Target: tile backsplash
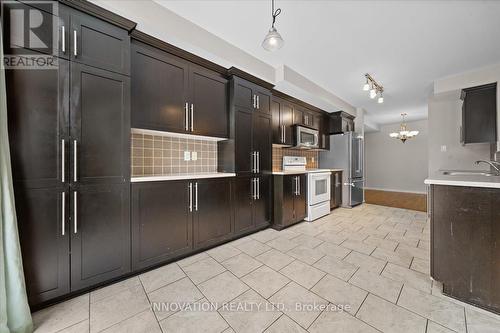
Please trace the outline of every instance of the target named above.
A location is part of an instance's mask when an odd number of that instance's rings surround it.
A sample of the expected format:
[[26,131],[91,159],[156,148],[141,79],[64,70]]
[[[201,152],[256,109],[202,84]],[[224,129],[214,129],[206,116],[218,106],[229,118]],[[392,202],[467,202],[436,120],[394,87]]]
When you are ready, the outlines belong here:
[[[132,177],[143,176],[156,176],[185,174],[217,172],[217,142],[199,139],[183,138],[172,136],[164,136],[136,133],[131,133],[131,162],[132,168],[131,173]],[[185,152],[189,152],[190,161],[184,161]],[[196,160],[192,160],[195,151]]]
[[318,151],[309,150],[277,147],[273,147],[272,152],[273,171],[282,171],[282,162],[283,156],[302,156],[306,157],[307,163],[306,168],[311,169],[318,168],[318,159],[319,155]]

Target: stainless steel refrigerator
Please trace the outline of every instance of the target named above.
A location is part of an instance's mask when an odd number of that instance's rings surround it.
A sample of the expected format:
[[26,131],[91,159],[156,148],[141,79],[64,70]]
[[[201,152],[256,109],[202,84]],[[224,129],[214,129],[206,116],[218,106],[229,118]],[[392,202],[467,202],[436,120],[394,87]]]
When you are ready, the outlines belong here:
[[364,202],[364,145],[363,138],[354,132],[346,132],[343,134],[330,135],[330,151],[322,151],[319,155],[319,167],[323,169],[343,169],[342,194],[342,207],[353,207]]

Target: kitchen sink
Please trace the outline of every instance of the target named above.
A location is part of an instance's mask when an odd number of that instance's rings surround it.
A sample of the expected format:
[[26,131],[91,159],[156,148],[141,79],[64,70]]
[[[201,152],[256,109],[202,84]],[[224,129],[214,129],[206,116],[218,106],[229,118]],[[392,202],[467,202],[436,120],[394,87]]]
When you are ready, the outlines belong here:
[[483,176],[499,176],[496,174],[491,172],[483,171],[460,171],[448,170],[446,171],[442,171],[443,176],[444,175],[457,176],[476,176],[474,175]]

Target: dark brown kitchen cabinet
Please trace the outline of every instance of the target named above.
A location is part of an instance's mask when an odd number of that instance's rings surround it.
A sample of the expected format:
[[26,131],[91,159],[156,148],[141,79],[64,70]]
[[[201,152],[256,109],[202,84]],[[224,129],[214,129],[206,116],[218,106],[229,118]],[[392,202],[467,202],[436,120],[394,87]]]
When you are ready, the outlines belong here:
[[233,205],[235,214],[234,225],[235,233],[244,233],[250,231],[255,228],[255,223],[253,217],[253,202],[254,178],[252,177],[243,176],[234,178],[233,195]]
[[233,76],[233,82],[234,86],[233,105],[255,111],[261,112],[265,114],[270,114],[271,110],[271,92],[268,90],[255,84],[240,78]]
[[256,173],[260,173],[270,171],[272,170],[272,138],[271,119],[269,116],[261,114],[255,114],[253,118],[253,123],[252,148],[255,153],[256,151],[256,160],[254,168],[256,169]]
[[16,186],[15,195],[17,216],[26,285],[30,304],[38,304],[69,293],[70,289],[69,267],[70,263],[70,233],[68,217],[69,204],[68,191],[63,188],[39,189],[28,189]]
[[255,177],[251,176],[239,176],[235,178],[233,194],[234,201],[234,226],[234,231],[236,235],[246,233],[269,225],[271,219],[270,212],[271,198],[270,175],[264,175]]
[[188,63],[168,53],[133,40],[131,47],[131,107],[132,127],[173,132],[184,132],[189,130],[189,105],[187,101],[189,69]]
[[293,146],[293,135],[292,131],[293,121],[293,105],[285,100],[277,97],[273,97],[271,106],[272,114],[272,122],[273,144],[288,146]]
[[462,115],[461,142],[465,144],[478,143],[493,143],[497,141],[497,83],[469,88],[462,90],[461,97],[463,101],[462,108]]
[[263,112],[257,112],[252,108],[247,108],[239,105],[238,100],[248,93],[247,86],[253,86],[253,84],[237,77],[232,77],[230,88],[230,97],[231,113],[229,131],[229,140],[220,142],[218,146],[219,150],[219,171],[235,172],[240,175],[259,174],[271,171],[272,167],[272,124],[271,115]]
[[43,188],[63,186],[63,174],[66,182],[69,169],[66,164],[63,169],[63,162],[67,160],[67,152],[63,155],[62,151],[68,147],[69,95],[69,61],[59,60],[59,70],[33,70],[9,69],[5,71],[7,94],[8,123],[13,179],[16,186],[22,186],[26,188]]
[[130,195],[130,186],[126,184],[108,184],[104,185],[81,186],[70,191],[69,198],[71,209],[71,224],[69,229],[71,233],[71,290],[75,291],[87,287],[115,278],[130,272]]
[[329,128],[328,134],[332,135],[337,134],[341,134],[347,132],[354,131],[355,129],[354,119],[355,117],[348,113],[343,111],[336,111],[338,112],[330,113]]
[[189,82],[190,86],[189,91],[191,105],[190,106],[191,132],[198,135],[213,136],[223,138],[228,137],[228,81],[218,74],[198,66],[191,65],[189,73]]
[[188,181],[181,180],[179,181],[132,183],[132,190],[132,265],[134,270],[145,268],[165,262],[170,259],[192,251],[192,218],[190,210],[190,204],[192,189]]
[[330,146],[329,125],[329,116],[325,114],[326,115],[320,115],[316,118],[319,120],[319,148],[323,150],[330,150]]
[[70,42],[68,48],[72,61],[107,70],[127,75],[130,75],[130,39],[127,31],[89,15],[71,9],[71,30],[66,32],[70,35]]
[[194,187],[193,202],[193,218],[194,248],[200,248],[207,247],[228,238],[232,233],[231,195],[231,184],[229,178],[216,178],[212,179],[195,180],[192,182]]
[[273,175],[273,200],[274,204],[273,215],[273,222],[272,227],[279,230],[301,221],[307,216],[307,174],[298,174],[296,175]]
[[330,189],[331,194],[330,207],[331,210],[340,207],[342,204],[342,171],[332,171],[330,185],[331,183],[331,191]]
[[316,129],[319,129],[319,120],[318,115],[314,114],[316,113],[310,110],[294,104],[293,113],[293,124],[298,125],[304,126]]
[[110,183],[122,183],[128,180],[130,176],[130,91],[130,78],[126,76],[84,65],[72,63],[71,68],[71,141],[69,145],[72,152],[70,159],[71,163],[71,182],[81,184]]
[[[69,58],[70,26],[70,9],[54,1],[35,1],[31,2],[13,1],[4,1],[1,3],[3,15],[2,14],[4,33],[4,37],[3,41],[5,54],[9,55],[16,54],[26,54],[27,50],[32,51],[33,55],[40,54],[51,55],[67,59]],[[29,15],[37,18],[37,26],[28,38],[27,34],[21,35],[10,29],[17,29],[23,26],[24,22],[15,21],[24,17],[24,21],[28,19]]]
[[132,41],[131,95],[132,115],[132,127],[171,132],[194,134],[206,136],[223,137],[228,137],[228,80],[217,73],[194,64],[161,50],[137,41]]
[[444,293],[460,300],[477,305],[495,312],[500,312],[500,272],[498,261],[500,254],[500,249],[497,244],[500,239],[500,193],[499,189],[487,188],[431,185],[431,276],[442,283]]

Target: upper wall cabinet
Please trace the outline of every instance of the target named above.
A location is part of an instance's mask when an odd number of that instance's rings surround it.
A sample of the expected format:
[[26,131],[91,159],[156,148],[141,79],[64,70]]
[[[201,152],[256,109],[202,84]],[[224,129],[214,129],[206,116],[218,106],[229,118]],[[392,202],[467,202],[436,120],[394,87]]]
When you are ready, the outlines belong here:
[[132,114],[132,127],[138,128],[220,137],[227,137],[228,128],[228,83],[226,79],[217,73],[191,63],[183,59],[161,50],[137,41],[133,41],[132,46],[131,92]]
[[495,83],[462,90],[461,99],[463,100],[462,111],[462,130],[461,141],[463,144],[478,143],[492,143],[497,141],[497,84]]
[[[32,2],[19,2],[11,1],[3,4],[3,11],[9,10],[10,14],[5,14],[6,20],[5,46],[6,53],[11,54],[20,53],[19,48],[28,49],[33,52],[52,55],[102,69],[122,74],[129,75],[130,71],[130,39],[126,30],[90,15],[73,9],[54,1]],[[28,13],[42,19],[40,25],[32,32],[38,40],[35,44],[31,38],[19,37],[12,28],[18,26],[11,19],[18,19],[14,13]]]
[[233,102],[235,106],[244,108],[265,113],[266,114],[270,114],[271,110],[271,92],[264,88],[250,82],[242,80],[237,80],[235,83]]

